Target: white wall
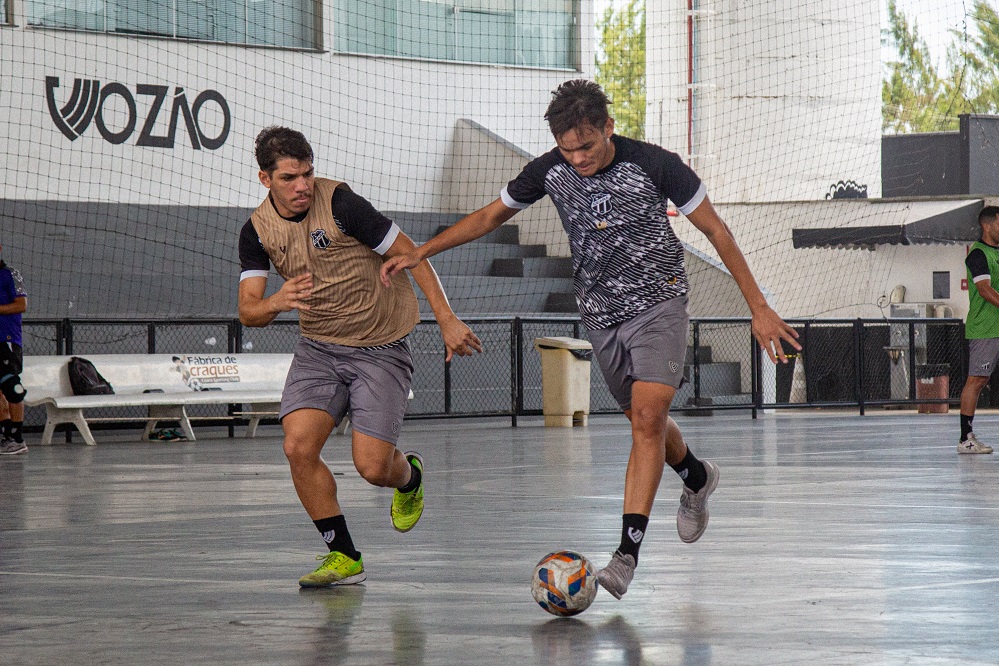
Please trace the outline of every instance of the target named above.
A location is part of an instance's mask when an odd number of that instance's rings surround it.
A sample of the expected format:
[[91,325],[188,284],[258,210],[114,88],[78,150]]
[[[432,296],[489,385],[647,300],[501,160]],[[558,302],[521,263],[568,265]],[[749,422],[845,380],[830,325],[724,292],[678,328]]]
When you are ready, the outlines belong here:
[[[732,230],[758,281],[767,293],[768,300],[784,317],[882,317],[889,313],[878,306],[879,299],[890,294],[893,287],[900,284],[906,287],[906,302],[942,302],[952,307],[956,316],[963,317],[967,311],[967,292],[961,290],[960,282],[965,276],[966,245],[879,245],[874,249],[793,248],[791,231],[795,228],[835,228],[851,221],[857,224],[867,220],[886,225],[900,225],[910,220],[910,203],[905,201],[838,200],[827,202],[786,202],[751,204],[718,204],[717,209]],[[718,257],[704,236],[681,217],[674,221],[674,228],[681,239],[710,257]],[[951,299],[932,299],[932,275],[934,271],[950,271]],[[701,280],[731,280],[728,276],[712,277],[706,274]],[[757,233],[769,226],[771,233]]]
[[[592,77],[593,46],[592,1],[583,1],[582,72],[432,62],[195,43],[24,27],[23,5],[17,4],[16,27],[0,27],[0,152],[8,158],[0,199],[105,201],[189,205],[254,206],[266,191],[258,184],[252,150],[255,133],[268,124],[286,124],[302,130],[314,146],[318,174],[344,179],[380,208],[396,210],[445,210],[449,158],[457,119],[469,117],[538,154],[553,145],[543,117],[552,89],[567,78]],[[115,146],[104,140],[93,125],[72,142],[58,130],[49,115],[45,91],[46,76],[59,76],[58,105],[67,103],[74,78],[122,83],[136,97],[138,124],[130,140]],[[213,88],[226,98],[233,118],[229,140],[219,150],[193,150],[181,120],[174,149],[135,146],[152,98],[135,94],[138,84],[170,85],[170,94],[154,131],[166,135],[175,85],[184,88],[190,105],[199,92]],[[111,96],[103,113],[112,132],[124,128],[125,108],[119,97]],[[217,134],[221,117],[217,106],[208,103],[200,114],[208,135]],[[326,6],[324,44],[332,44],[332,7]]]

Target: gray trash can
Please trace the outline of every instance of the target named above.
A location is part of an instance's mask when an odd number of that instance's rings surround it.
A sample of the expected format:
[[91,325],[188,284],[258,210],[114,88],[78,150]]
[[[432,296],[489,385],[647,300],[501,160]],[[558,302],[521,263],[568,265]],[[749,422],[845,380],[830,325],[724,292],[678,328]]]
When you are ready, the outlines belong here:
[[534,345],[541,355],[542,367],[543,412],[545,419],[545,427],[571,427],[575,425],[586,426],[590,405],[590,360],[592,356],[592,345],[586,340],[564,337],[535,338]]

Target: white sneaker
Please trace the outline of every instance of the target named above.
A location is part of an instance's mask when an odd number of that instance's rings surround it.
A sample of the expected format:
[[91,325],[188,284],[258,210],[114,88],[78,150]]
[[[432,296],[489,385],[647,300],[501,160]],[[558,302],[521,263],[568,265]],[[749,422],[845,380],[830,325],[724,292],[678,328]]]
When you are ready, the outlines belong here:
[[27,452],[28,448],[23,442],[16,442],[10,438],[4,437],[0,442],[0,455],[15,455]]
[[973,432],[968,434],[968,438],[957,445],[957,452],[961,454],[989,454],[993,453],[993,448],[979,441]]
[[706,474],[706,483],[696,494],[684,485],[676,520],[678,533],[682,541],[686,543],[692,543],[697,541],[705,531],[708,524],[709,515],[707,505],[708,498],[716,489],[720,476],[718,466],[706,460],[702,460]]

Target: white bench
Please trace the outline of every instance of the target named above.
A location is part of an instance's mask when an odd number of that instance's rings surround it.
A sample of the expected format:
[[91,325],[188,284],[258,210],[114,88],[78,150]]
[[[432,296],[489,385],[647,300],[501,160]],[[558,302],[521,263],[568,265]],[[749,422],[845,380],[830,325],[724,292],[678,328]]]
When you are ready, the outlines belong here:
[[69,356],[25,356],[21,380],[27,391],[25,406],[45,406],[47,415],[41,444],[50,446],[57,424],[74,423],[88,445],[96,444],[83,411],[90,409],[143,406],[149,408],[147,417],[103,417],[89,420],[147,420],[144,440],[160,420],[177,420],[186,438],[193,441],[195,437],[186,409],[188,405],[221,404],[247,405],[249,410],[237,414],[249,418],[248,437],[253,437],[261,419],[277,413],[292,354],[229,354],[207,355],[170,354],[85,355],[114,389],[114,395],[73,396],[68,374]]

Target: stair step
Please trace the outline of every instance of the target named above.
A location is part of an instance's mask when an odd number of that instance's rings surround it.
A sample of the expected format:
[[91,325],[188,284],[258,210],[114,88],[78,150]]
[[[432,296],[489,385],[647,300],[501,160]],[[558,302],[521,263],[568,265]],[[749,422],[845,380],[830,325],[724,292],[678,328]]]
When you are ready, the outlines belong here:
[[514,257],[510,258],[498,258],[493,260],[490,275],[514,277],[549,277],[572,278],[572,258],[551,257]]
[[[519,227],[515,225],[501,225],[501,226],[485,235],[479,239],[494,243],[515,244],[519,244]],[[434,235],[440,234],[452,225],[441,225],[435,230]]]
[[578,313],[578,307],[573,293],[552,292],[547,295],[545,300],[544,311],[554,313]]

